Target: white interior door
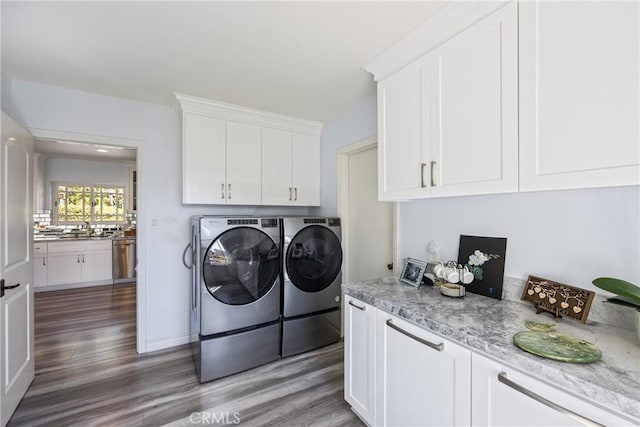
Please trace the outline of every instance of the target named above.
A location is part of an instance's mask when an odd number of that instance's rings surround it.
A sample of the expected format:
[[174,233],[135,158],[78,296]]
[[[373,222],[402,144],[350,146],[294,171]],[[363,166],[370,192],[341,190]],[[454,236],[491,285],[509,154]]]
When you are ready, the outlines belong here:
[[34,344],[32,266],[32,189],[31,174],[33,147],[32,136],[2,112],[2,131],[0,145],[0,188],[2,189],[0,199],[0,278],[4,281],[0,296],[0,425],[6,425],[34,377]]
[[393,203],[378,201],[378,189],[377,146],[373,145],[362,151],[357,152],[348,156],[348,177],[347,218],[342,219],[347,222],[348,231],[347,242],[347,269],[349,281],[358,281],[388,276],[394,273],[388,267],[393,261]]

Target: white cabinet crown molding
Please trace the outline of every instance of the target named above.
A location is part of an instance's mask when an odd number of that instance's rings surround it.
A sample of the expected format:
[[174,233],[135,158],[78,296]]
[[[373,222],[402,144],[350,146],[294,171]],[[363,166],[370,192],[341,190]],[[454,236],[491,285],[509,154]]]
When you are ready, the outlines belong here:
[[444,7],[422,24],[410,32],[394,44],[385,50],[363,67],[365,71],[373,74],[375,81],[380,82],[403,67],[416,60],[442,43],[468,28],[472,24],[484,18],[511,0],[498,0],[500,1],[452,2]]
[[323,123],[315,121],[270,112],[237,105],[186,95],[178,93],[174,93],[175,101],[174,106],[178,112],[199,114],[217,118],[261,126],[286,130],[316,136],[320,136],[322,129]]

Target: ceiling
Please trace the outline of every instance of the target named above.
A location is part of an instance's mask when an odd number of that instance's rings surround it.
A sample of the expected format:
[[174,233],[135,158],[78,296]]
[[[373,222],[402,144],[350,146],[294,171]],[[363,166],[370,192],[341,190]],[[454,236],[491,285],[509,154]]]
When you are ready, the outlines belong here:
[[181,2],[106,2],[6,1],[1,2],[2,30],[2,69],[10,78],[38,82],[152,103],[170,105],[173,91],[186,94],[325,122],[376,91],[372,76],[362,69],[364,65],[443,6],[441,2],[362,1],[358,2],[307,1],[291,2]]

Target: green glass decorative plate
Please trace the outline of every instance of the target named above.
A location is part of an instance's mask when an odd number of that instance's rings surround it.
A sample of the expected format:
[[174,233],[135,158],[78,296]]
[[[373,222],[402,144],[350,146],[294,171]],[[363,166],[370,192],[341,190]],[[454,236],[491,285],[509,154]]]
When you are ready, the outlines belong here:
[[528,320],[526,320],[525,323],[525,327],[533,331],[545,332],[549,332],[554,330],[557,325],[556,323],[540,323]]
[[528,331],[515,334],[513,338],[514,344],[521,349],[536,355],[547,358],[556,360],[569,362],[588,363],[600,360],[602,356],[601,350],[591,343],[577,338],[553,332],[545,332]]

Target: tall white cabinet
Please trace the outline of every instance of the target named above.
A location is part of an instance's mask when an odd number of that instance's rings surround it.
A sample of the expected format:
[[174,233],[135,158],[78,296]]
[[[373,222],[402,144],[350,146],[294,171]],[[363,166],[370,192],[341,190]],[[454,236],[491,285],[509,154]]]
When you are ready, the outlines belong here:
[[321,123],[183,95],[175,94],[182,115],[183,133],[183,204],[267,205],[285,205],[318,206],[320,202],[320,141]]
[[559,2],[528,1],[520,3],[519,23],[520,93],[520,190],[538,190],[614,186],[640,183],[640,24],[640,5],[637,1]]

